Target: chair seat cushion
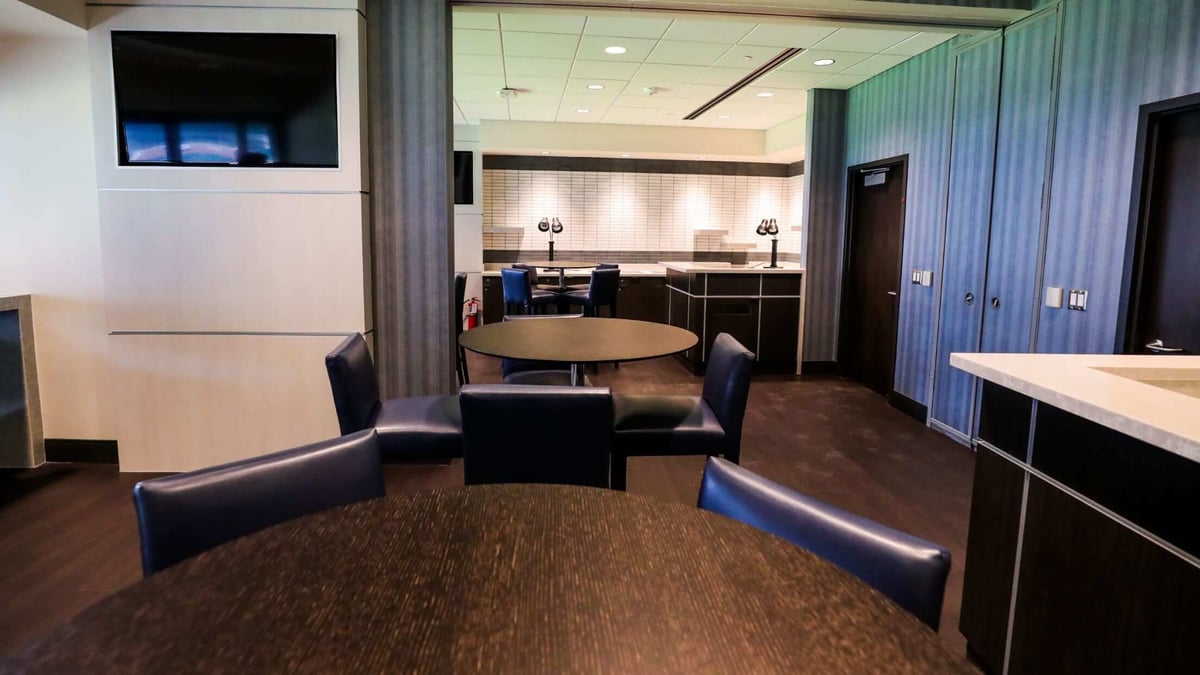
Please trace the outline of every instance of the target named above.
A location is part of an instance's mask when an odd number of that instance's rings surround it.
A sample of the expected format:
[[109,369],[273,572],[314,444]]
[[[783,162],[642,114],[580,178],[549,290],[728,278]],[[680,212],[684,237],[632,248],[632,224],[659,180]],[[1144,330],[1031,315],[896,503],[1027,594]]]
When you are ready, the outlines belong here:
[[535,289],[531,291],[532,295],[531,298],[533,303],[540,303],[551,302],[557,300],[559,296],[559,294],[552,291]]
[[[571,374],[569,370],[530,370],[515,372],[505,376],[503,380],[504,384],[536,385],[571,386]],[[592,386],[586,375],[584,381],[584,386]]]
[[688,455],[721,455],[726,434],[713,410],[700,397],[653,395],[618,395],[613,397],[614,417],[614,453],[626,456]]
[[573,303],[581,303],[586,304],[590,302],[589,291],[585,288],[581,290],[570,290],[560,294],[566,301]]
[[381,454],[386,459],[449,459],[462,457],[462,422],[458,396],[449,395],[397,398],[383,400],[373,426],[377,431]]

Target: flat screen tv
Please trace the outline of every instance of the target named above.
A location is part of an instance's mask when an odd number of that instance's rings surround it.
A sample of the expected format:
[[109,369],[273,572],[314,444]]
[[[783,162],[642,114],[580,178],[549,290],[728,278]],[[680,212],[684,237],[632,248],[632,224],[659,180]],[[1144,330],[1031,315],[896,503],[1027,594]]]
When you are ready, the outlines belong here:
[[338,167],[336,42],[334,35],[113,31],[112,40],[119,160],[120,165],[270,167]]
[[454,151],[453,155],[454,159],[453,173],[454,201],[455,205],[464,204],[473,204],[474,200],[473,189],[474,185],[473,156],[472,151]]

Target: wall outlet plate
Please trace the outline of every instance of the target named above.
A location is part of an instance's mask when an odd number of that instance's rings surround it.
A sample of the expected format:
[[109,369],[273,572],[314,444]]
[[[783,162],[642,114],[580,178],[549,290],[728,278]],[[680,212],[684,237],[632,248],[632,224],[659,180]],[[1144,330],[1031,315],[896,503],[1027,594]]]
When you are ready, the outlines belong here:
[[1083,289],[1072,289],[1069,291],[1068,302],[1068,307],[1070,310],[1085,311],[1087,303],[1087,290]]
[[922,270],[920,277],[920,285],[928,287],[928,286],[932,286],[933,280],[933,272],[930,270]]

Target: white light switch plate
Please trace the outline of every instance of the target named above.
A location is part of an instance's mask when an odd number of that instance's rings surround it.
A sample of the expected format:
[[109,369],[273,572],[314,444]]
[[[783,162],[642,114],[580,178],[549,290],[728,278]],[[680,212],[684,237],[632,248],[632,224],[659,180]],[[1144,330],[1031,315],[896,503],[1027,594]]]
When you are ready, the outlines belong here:
[[1045,306],[1052,308],[1061,308],[1063,303],[1063,288],[1059,287],[1047,287],[1045,295]]
[[930,270],[922,270],[920,277],[920,285],[925,286],[931,286],[933,278],[933,272]]

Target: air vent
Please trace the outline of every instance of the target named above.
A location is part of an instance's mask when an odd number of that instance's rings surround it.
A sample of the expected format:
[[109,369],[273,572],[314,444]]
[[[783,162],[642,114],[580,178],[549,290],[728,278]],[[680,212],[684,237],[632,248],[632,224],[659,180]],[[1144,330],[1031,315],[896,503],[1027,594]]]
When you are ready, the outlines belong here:
[[687,115],[682,119],[689,120],[696,119],[731,96],[802,52],[803,48],[789,48],[782,51],[770,60],[735,83]]

